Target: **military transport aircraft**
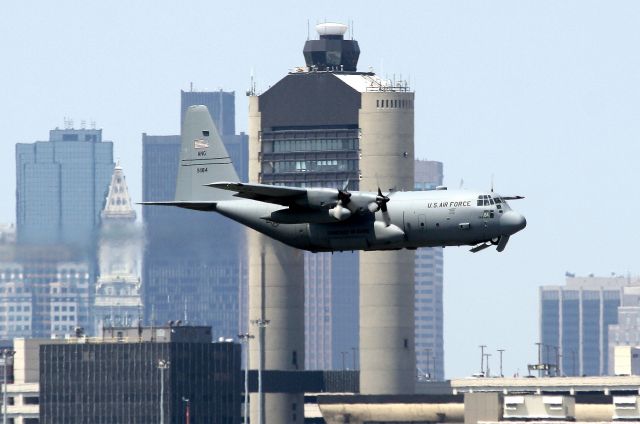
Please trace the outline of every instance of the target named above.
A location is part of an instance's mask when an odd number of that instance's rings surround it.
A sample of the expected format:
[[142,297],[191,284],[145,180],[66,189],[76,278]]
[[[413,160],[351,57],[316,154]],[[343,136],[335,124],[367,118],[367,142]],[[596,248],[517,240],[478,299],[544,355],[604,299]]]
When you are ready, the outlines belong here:
[[183,125],[180,158],[175,201],[143,202],[142,205],[167,205],[203,211],[214,211],[290,246],[314,252],[366,250],[414,249],[427,246],[450,246],[471,245],[474,253],[496,244],[498,251],[503,251],[511,235],[526,227],[525,217],[510,208],[507,200],[521,199],[521,196],[501,196],[492,192],[477,192],[465,190],[448,190],[443,187],[429,191],[394,191],[384,194],[379,187],[377,192],[351,191],[345,189],[288,187],[240,182],[232,163],[205,106],[192,106],[187,111]]

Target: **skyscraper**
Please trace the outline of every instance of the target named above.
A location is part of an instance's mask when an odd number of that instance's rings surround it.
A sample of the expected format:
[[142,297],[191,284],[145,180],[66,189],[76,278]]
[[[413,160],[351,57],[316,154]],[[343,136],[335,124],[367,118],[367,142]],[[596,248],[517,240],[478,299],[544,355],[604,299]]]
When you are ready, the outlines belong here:
[[118,163],[113,172],[105,207],[101,214],[102,218],[99,241],[99,275],[95,290],[94,308],[92,312],[94,325],[94,334],[106,326],[116,326],[120,327],[138,325],[138,319],[141,312],[141,289],[140,268],[142,245],[142,231],[136,224],[136,214],[132,206],[124,173],[122,168]]
[[[211,326],[214,337],[234,337],[240,330],[240,307],[239,294],[246,292],[243,286],[244,276],[244,227],[218,215],[176,208],[147,208],[143,209],[146,238],[143,266],[143,298],[145,321],[159,323],[181,319],[194,324]],[[175,187],[180,147],[180,136],[155,136],[143,134],[143,200],[148,201],[174,199]],[[228,100],[233,93],[220,92],[204,93],[183,92],[181,110],[186,109],[192,103],[221,103],[223,107],[213,117],[216,125],[220,125],[219,119],[228,122],[234,120],[233,101]],[[234,165],[246,169],[247,158],[246,135],[227,134],[222,137],[229,152],[235,152]]]
[[102,140],[102,129],[56,129],[50,131],[49,141],[40,141],[28,144],[19,142],[16,146],[16,175],[17,236],[19,244],[67,244],[88,248],[94,248],[102,210],[114,165],[113,160],[113,142]]
[[29,144],[19,142],[16,146],[16,167],[17,245],[3,251],[0,278],[7,287],[1,292],[3,321],[0,325],[0,333],[9,337],[46,337],[71,333],[78,326],[90,329],[92,325],[90,314],[97,267],[96,258],[96,242],[103,208],[113,169],[113,142],[102,140],[102,129],[55,129],[50,131],[49,141],[39,141]]
[[540,286],[540,341],[542,345],[542,362],[556,364],[560,357],[559,370],[563,375],[607,375],[609,362],[609,327],[618,323],[618,310],[626,287],[640,285],[640,280],[621,277],[576,277],[572,274],[566,274],[566,286]]
[[[421,248],[416,251],[415,270],[415,330],[416,364],[421,376],[428,375],[429,379],[444,380],[443,295],[443,250],[439,247]],[[443,164],[440,162],[424,160],[415,160],[415,190],[433,190],[443,183]]]

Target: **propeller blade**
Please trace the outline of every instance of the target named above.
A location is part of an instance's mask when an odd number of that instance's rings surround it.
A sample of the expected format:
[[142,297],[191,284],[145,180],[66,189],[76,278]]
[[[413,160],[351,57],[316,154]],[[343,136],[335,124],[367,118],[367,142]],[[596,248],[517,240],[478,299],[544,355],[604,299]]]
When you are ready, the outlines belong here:
[[378,187],[378,192],[376,198],[376,204],[378,205],[379,209],[382,213],[383,220],[386,227],[389,227],[391,224],[391,220],[388,212],[387,205],[390,199],[389,197],[382,194],[380,187]]
[[385,208],[382,212],[383,221],[384,221],[386,227],[389,227],[391,224],[391,220],[389,214],[386,209],[386,206]]
[[388,212],[387,211],[387,207],[386,205],[388,201],[389,203],[389,197],[382,194],[380,187],[378,187],[378,194],[376,198],[376,202],[379,206],[381,211],[384,213]]
[[350,201],[352,194],[345,190],[338,190],[338,196],[337,196],[340,203],[344,206],[346,206]]

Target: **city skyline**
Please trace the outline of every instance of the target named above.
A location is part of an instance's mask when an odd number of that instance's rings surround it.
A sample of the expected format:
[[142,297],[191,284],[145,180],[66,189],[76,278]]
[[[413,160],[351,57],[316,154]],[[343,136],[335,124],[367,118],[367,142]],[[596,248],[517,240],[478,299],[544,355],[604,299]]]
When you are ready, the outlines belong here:
[[[241,93],[249,87],[252,67],[259,91],[288,69],[303,63],[299,54],[308,20],[355,21],[354,37],[368,45],[361,58],[362,70],[370,65],[381,75],[404,75],[416,90],[416,156],[446,163],[445,185],[489,188],[492,173],[498,193],[527,195],[519,206],[530,225],[506,252],[470,254],[463,248],[445,249],[445,288],[447,375],[462,376],[477,371],[477,344],[505,349],[505,374],[513,372],[535,359],[536,324],[537,286],[557,279],[567,270],[581,274],[637,273],[633,246],[638,230],[596,232],[603,214],[588,201],[597,193],[615,200],[618,222],[631,223],[639,201],[628,195],[634,192],[632,173],[640,128],[634,113],[638,110],[640,62],[632,53],[640,41],[636,29],[640,8],[635,2],[617,2],[603,5],[593,2],[455,3],[399,4],[407,13],[400,31],[373,8],[366,10],[362,3],[310,5],[304,12],[285,1],[278,17],[261,5],[247,12],[236,6],[222,12],[201,2],[188,9],[166,2],[151,8],[144,2],[116,11],[106,3],[91,6],[66,3],[40,4],[35,13],[24,5],[12,2],[0,21],[11,67],[1,70],[0,75],[8,84],[2,109],[4,141],[0,146],[4,166],[0,223],[15,222],[13,144],[42,139],[50,127],[61,124],[64,117],[97,122],[107,138],[118,141],[113,158],[120,157],[129,177],[133,202],[141,200],[140,133],[176,134],[179,122],[175,110],[178,89],[187,90],[192,80],[198,89],[223,88]],[[246,100],[239,95],[237,130],[246,130]],[[191,24],[201,15],[217,16],[218,29]],[[83,23],[79,27],[58,25],[63,18]],[[112,93],[128,91],[126,100]]]

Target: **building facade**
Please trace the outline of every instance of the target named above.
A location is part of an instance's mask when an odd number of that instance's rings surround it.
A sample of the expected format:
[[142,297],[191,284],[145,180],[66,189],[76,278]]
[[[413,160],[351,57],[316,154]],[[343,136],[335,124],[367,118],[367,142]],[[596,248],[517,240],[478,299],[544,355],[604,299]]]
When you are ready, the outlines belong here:
[[188,416],[191,422],[240,423],[242,375],[240,371],[240,345],[230,342],[211,343],[211,328],[204,327],[167,326],[154,328],[111,328],[99,339],[69,339],[66,344],[45,344],[40,346],[39,364],[40,378],[40,423],[140,423],[161,422],[172,423],[185,422]]
[[[178,319],[194,324],[212,326],[214,337],[235,337],[242,329],[242,295],[246,298],[245,231],[242,226],[216,214],[173,208],[144,207],[143,214],[145,229],[145,246],[142,270],[144,317],[146,323],[160,323]],[[143,134],[143,200],[148,201],[174,199],[180,148],[180,136],[156,136]],[[182,92],[182,110],[193,104],[220,105],[221,109],[214,113],[213,122],[233,132],[234,102],[228,99],[235,94],[224,92]],[[247,135],[223,134],[222,138],[237,168],[246,170],[247,156]],[[242,170],[239,174],[242,180]]]
[[556,365],[560,374],[571,376],[588,376],[607,375],[609,371],[610,354],[609,349],[609,326],[618,324],[618,310],[622,303],[625,287],[640,285],[640,280],[621,276],[611,277],[577,277],[567,273],[565,286],[540,286],[540,326],[541,362]]
[[9,245],[0,247],[0,339],[11,339],[17,337],[43,337],[60,336],[74,332],[77,327],[90,328],[92,324],[90,313],[93,285],[91,276],[92,264],[88,261],[76,260],[80,254],[67,246],[23,246]]
[[614,375],[616,366],[614,359],[615,348],[625,346],[637,349],[640,344],[640,283],[639,285],[623,287],[622,292],[621,304],[618,308],[617,324],[609,325],[608,332],[608,370],[610,375]]
[[136,214],[132,206],[124,173],[122,167],[118,164],[114,169],[105,206],[101,214],[101,224],[99,240],[99,276],[96,284],[93,311],[93,328],[90,334],[97,334],[104,326],[132,326],[137,325],[142,311],[140,268],[142,245],[142,231],[136,224]]
[[[416,251],[415,266],[415,334],[416,364],[419,379],[444,380],[444,364],[443,293],[443,249],[438,247],[422,248]],[[443,166],[441,162],[416,159],[415,164],[415,190],[432,190],[443,184]]]
[[20,244],[66,244],[94,249],[102,210],[114,165],[113,160],[113,142],[102,140],[102,129],[55,129],[50,131],[49,141],[40,141],[33,143],[17,143],[16,148],[16,189],[17,239]]

